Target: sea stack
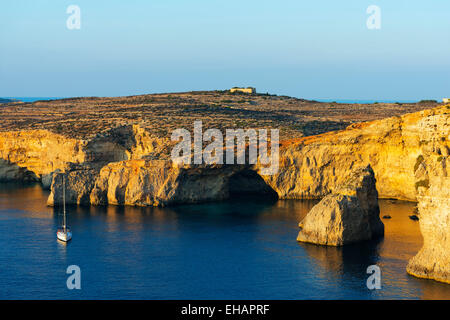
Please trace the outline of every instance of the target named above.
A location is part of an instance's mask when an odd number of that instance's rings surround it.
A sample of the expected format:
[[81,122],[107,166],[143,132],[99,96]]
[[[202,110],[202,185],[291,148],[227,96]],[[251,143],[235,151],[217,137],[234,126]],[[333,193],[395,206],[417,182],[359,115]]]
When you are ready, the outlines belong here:
[[376,187],[376,180],[372,169],[369,164],[367,167],[363,167],[353,170],[349,176],[347,181],[344,185],[325,197],[315,206],[311,210],[299,225],[301,229],[298,235],[297,241],[332,246],[340,246],[361,241],[373,239],[384,235],[384,225],[379,217],[378,194]]

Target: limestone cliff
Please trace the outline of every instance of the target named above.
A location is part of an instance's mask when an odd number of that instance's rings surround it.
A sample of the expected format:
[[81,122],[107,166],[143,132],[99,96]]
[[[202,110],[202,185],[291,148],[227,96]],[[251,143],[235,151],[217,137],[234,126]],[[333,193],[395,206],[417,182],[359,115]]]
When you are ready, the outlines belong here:
[[315,206],[311,210],[299,225],[301,228],[297,240],[303,242],[307,242],[324,245],[339,246],[370,239],[384,235],[384,226],[379,217],[378,195],[375,185],[374,173],[371,167],[369,166],[365,168],[359,168],[347,175],[347,182],[336,190],[331,194],[326,196]]
[[101,204],[112,204],[161,206],[180,203],[193,203],[227,199],[229,195],[228,180],[232,175],[240,170],[240,166],[177,166],[168,161],[148,160],[132,160],[108,164],[101,170],[90,196],[91,203],[96,205]]
[[[280,167],[278,174],[264,177],[265,181],[276,191],[281,198],[290,199],[313,198],[322,198],[343,183],[347,172],[362,165],[370,164],[375,173],[378,193],[381,198],[391,198],[416,201],[416,194],[414,168],[422,153],[421,149],[423,145],[429,144],[436,134],[444,136],[448,135],[449,106],[443,106],[437,108],[397,117],[353,125],[340,132],[333,132],[292,141],[285,141],[280,149]],[[435,132],[425,136],[422,131],[426,124],[434,125],[439,129]],[[448,155],[450,151],[444,144],[441,148],[442,155]]]
[[38,180],[43,175],[49,174],[57,169],[65,169],[68,162],[81,163],[86,160],[86,155],[82,150],[86,142],[68,138],[43,130],[31,130],[29,131],[22,131],[0,132],[0,180]]
[[[392,118],[351,126],[347,130],[291,141],[284,141],[280,150],[280,168],[277,174],[269,176],[259,176],[260,168],[250,166],[244,170],[251,173],[251,187],[243,174],[238,185],[250,189],[254,188],[269,193],[275,191],[280,198],[321,198],[331,193],[343,184],[349,172],[358,167],[369,164],[373,168],[377,182],[377,189],[380,197],[412,200],[416,199],[414,168],[423,157],[422,148],[435,140],[441,156],[449,155],[449,148],[445,143],[448,132],[449,106],[443,106],[434,109]],[[213,174],[226,177],[245,169],[228,169],[228,165],[210,168],[206,166],[188,167],[179,170],[167,163],[163,166],[154,162],[124,160],[117,163],[106,164],[96,179],[95,186],[90,197],[92,203],[156,205],[163,203],[172,203],[201,201],[202,197],[190,195],[185,191],[183,196],[177,195],[181,190],[189,190],[193,193],[202,193],[206,190],[222,190],[221,192],[206,192],[204,200],[223,199],[229,196],[219,186],[230,183],[208,177]],[[164,147],[163,143],[154,141],[144,133],[128,135],[118,130],[114,135],[116,150],[124,150],[122,154],[110,152],[111,162],[127,158],[159,158],[159,154]],[[196,171],[203,178],[196,183],[192,180]],[[427,127],[436,127],[435,131],[427,131]],[[103,141],[101,137],[96,140],[99,145]],[[90,159],[100,159],[99,155]]]
[[0,132],[0,181],[23,180],[41,180],[44,186],[48,187],[52,179],[52,173],[58,170],[64,171],[69,169],[70,163],[79,164],[87,163],[103,166],[110,162],[134,159],[158,157],[168,146],[166,139],[161,139],[151,136],[141,127],[134,125],[132,126],[121,126],[110,129],[100,134],[95,135],[86,140],[70,138],[44,130],[31,130],[4,132]]
[[[419,253],[413,258],[410,261],[407,268],[408,273],[418,277],[432,279],[443,282],[450,283],[450,158],[448,152],[450,146],[449,135],[450,121],[436,125],[436,121],[425,123],[421,129],[421,134],[429,138],[429,143],[422,146],[422,154],[415,167],[416,184],[420,222],[420,227],[424,240],[423,246]],[[442,132],[442,128],[447,129]]]
[[[83,165],[71,165],[68,172],[55,172],[52,176],[51,192],[48,199],[47,204],[51,206],[55,205],[59,205],[63,203],[63,185],[65,185],[66,204],[89,205],[90,203],[90,193],[94,185],[98,173],[98,169]],[[63,175],[64,179],[65,184],[63,184]]]
[[70,204],[81,204],[104,205],[108,204],[119,205],[158,206],[224,200],[236,194],[258,193],[274,199],[276,195],[250,167],[245,165],[187,166],[178,166],[169,161],[159,160],[130,160],[107,164],[99,171],[94,168],[79,167],[73,168],[66,173],[54,173],[48,205],[52,206],[62,203],[62,174],[66,176],[66,202]]

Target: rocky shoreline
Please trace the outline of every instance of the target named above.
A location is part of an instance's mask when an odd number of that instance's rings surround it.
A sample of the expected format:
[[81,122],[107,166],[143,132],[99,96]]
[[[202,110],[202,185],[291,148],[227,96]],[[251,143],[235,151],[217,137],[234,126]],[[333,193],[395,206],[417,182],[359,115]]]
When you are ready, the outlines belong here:
[[106,205],[164,206],[185,203],[194,203],[227,199],[234,194],[253,193],[285,199],[323,198],[337,192],[345,184],[349,173],[359,167],[369,165],[373,171],[379,197],[415,201],[419,202],[421,231],[424,237],[424,247],[408,266],[408,272],[413,275],[450,283],[450,249],[449,180],[448,171],[450,151],[449,135],[450,131],[450,105],[370,122],[351,125],[344,130],[307,137],[281,141],[279,173],[268,176],[262,175],[260,165],[174,165],[167,156],[172,144],[169,139],[155,136],[139,125],[125,125],[116,127],[86,139],[69,138],[46,130],[20,130],[0,132],[0,181],[41,181],[44,186],[52,190],[47,203],[52,206],[62,203],[61,175],[66,177],[66,198],[68,203],[82,205]]

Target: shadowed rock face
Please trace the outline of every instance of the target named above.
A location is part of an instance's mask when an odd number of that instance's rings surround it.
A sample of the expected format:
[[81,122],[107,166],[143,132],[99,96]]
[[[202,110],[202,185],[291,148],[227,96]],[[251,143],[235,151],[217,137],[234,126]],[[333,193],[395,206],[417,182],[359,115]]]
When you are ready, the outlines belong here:
[[233,198],[236,197],[261,196],[269,200],[272,199],[278,199],[278,195],[271,187],[267,185],[262,177],[254,170],[249,169],[240,171],[232,175],[228,180],[229,196]]
[[35,172],[30,171],[23,167],[21,167],[14,163],[0,159],[0,182],[7,181],[5,182],[12,181],[37,181],[39,178],[33,173]]
[[384,226],[379,217],[378,196],[375,185],[376,182],[372,168],[370,166],[355,170],[348,177],[347,183],[341,187],[332,194],[326,196],[313,208],[299,225],[301,228],[297,240],[303,242],[307,242],[324,245],[337,246],[353,243],[379,237],[384,234]]

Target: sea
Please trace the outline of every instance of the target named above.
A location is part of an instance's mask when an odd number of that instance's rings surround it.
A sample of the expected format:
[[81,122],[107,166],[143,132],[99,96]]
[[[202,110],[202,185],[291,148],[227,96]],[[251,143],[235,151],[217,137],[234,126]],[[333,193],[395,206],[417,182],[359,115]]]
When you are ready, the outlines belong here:
[[[56,239],[56,231],[61,222],[61,209],[45,206],[49,191],[43,190],[39,184],[1,183],[0,191],[0,299],[234,299],[429,299],[450,299],[450,286],[430,280],[418,279],[407,274],[405,270],[408,260],[418,252],[423,242],[418,223],[408,217],[414,213],[415,203],[392,200],[380,200],[381,216],[390,215],[392,219],[384,219],[386,233],[383,239],[337,248],[296,242],[298,224],[317,201],[246,199],[237,199],[221,202],[160,208],[111,206],[95,207],[68,206],[68,219],[73,235],[72,241],[66,244]],[[372,266],[379,267],[379,290],[373,287]],[[74,280],[73,265],[79,268],[79,283]]]

